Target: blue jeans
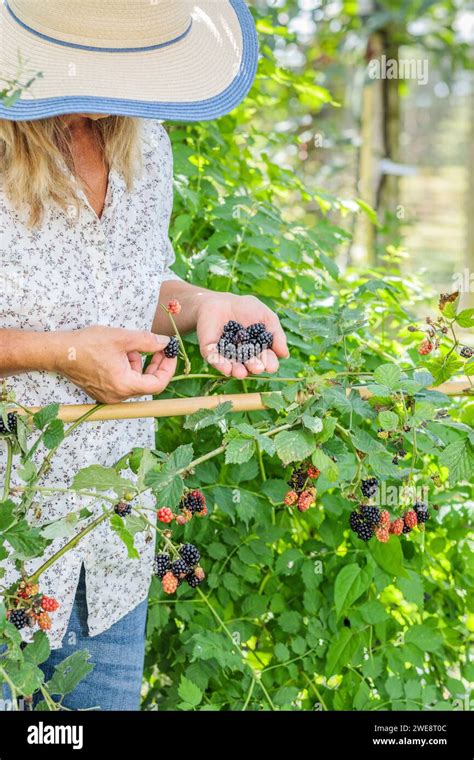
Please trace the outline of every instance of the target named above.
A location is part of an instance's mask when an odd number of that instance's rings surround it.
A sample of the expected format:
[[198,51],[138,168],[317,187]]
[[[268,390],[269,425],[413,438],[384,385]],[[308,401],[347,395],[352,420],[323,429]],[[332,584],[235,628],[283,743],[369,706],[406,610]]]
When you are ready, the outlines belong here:
[[[85,574],[82,568],[73,608],[67,631],[61,649],[53,650],[47,661],[40,666],[45,674],[45,681],[50,679],[56,666],[68,656],[81,649],[87,649],[91,656],[89,662],[94,665],[93,669],[78,685],[74,691],[64,697],[62,704],[73,711],[93,707],[107,711],[138,711],[140,707],[140,693],[143,673],[147,600],[140,604],[106,631],[93,637],[89,637],[87,631],[87,614]],[[41,701],[42,697],[40,693],[35,701]]]

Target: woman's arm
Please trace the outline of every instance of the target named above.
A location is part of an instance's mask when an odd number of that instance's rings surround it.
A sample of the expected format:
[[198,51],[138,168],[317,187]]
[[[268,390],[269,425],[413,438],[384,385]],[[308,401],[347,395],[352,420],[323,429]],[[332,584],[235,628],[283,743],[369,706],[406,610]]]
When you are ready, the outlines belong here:
[[[176,359],[167,359],[162,352],[169,341],[168,336],[157,335],[144,331],[135,331],[97,326],[69,332],[38,332],[0,329],[0,377],[6,377],[32,371],[56,372],[64,376],[86,392],[92,398],[103,403],[115,403],[135,396],[160,394],[168,384],[176,369]],[[141,352],[154,353],[153,372],[143,374]]]
[[[285,336],[277,315],[254,296],[240,296],[228,293],[221,293],[194,286],[178,280],[168,280],[162,284],[160,294],[160,303],[166,305],[171,299],[176,299],[182,304],[181,312],[175,318],[179,331],[184,333],[196,329],[202,356],[210,364],[225,375],[243,379],[249,374],[260,374],[265,371],[272,373],[277,371],[279,365],[278,358],[288,358],[288,349]],[[231,319],[246,325],[257,322],[263,322],[274,335],[272,350],[267,349],[257,357],[250,359],[245,365],[229,361],[217,352],[217,344],[225,324]],[[172,326],[166,313],[158,305],[152,330],[167,334],[172,334]]]

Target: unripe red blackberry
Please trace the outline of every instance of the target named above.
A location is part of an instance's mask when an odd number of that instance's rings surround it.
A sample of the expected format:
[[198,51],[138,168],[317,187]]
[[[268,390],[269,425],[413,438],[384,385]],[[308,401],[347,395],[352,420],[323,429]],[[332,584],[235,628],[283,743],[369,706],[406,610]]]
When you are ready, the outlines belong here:
[[390,527],[389,529],[391,533],[395,535],[399,535],[402,533],[404,526],[404,522],[402,518],[397,518],[391,522]]
[[176,590],[178,586],[178,580],[171,572],[167,572],[162,579],[162,587],[164,592],[168,594],[173,594]]
[[431,353],[433,349],[433,344],[430,340],[426,339],[426,340],[422,341],[418,347],[418,353],[423,356]]
[[167,308],[169,312],[173,315],[177,315],[181,312],[181,308],[182,308],[180,303],[177,299],[173,299],[168,302]]
[[311,479],[317,479],[320,475],[321,474],[320,470],[312,465],[308,466],[307,476]]
[[414,528],[417,524],[418,520],[416,511],[412,509],[413,510],[408,510],[404,515],[403,517],[405,526],[409,527],[410,529]]
[[58,609],[60,605],[58,601],[54,598],[46,596],[43,596],[40,603],[43,610],[49,612],[53,612]]
[[297,508],[301,512],[305,512],[314,504],[315,500],[315,496],[314,492],[307,490],[302,492],[298,498]]
[[376,528],[374,532],[376,537],[380,542],[384,543],[388,542],[389,538],[389,531],[388,527],[382,527],[380,526]]
[[290,506],[295,505],[298,500],[298,495],[295,490],[290,490],[285,496],[284,501],[285,505]]
[[174,515],[171,509],[167,507],[161,507],[157,512],[158,521],[168,524],[172,522],[174,518]]
[[388,511],[387,510],[383,510],[380,515],[379,525],[381,528],[388,529],[390,525],[390,515]]

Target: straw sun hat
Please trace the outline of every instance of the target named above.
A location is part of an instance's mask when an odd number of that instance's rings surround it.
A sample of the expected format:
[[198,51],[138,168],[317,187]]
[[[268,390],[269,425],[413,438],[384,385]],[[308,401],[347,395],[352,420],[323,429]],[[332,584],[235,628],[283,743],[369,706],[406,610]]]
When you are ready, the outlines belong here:
[[258,53],[255,24],[244,0],[0,0],[0,92],[15,79],[23,85],[34,79],[30,87],[22,90],[20,99],[9,106],[0,105],[0,117],[12,120],[31,120],[69,113],[101,113],[186,121],[213,119],[231,111],[247,95],[255,76]]

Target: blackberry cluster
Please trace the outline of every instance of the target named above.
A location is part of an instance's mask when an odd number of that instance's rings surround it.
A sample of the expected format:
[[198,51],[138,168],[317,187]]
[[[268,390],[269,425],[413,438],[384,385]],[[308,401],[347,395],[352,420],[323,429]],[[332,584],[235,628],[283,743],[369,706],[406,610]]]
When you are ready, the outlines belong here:
[[162,579],[170,567],[170,559],[169,555],[165,553],[161,553],[156,555],[154,561],[154,573],[158,578]]
[[9,622],[13,624],[19,630],[29,625],[29,617],[26,611],[21,609],[17,609],[12,611],[9,617]]
[[376,495],[379,483],[377,477],[372,477],[362,481],[361,486],[361,490],[363,495],[367,498],[371,498]]
[[416,513],[417,517],[418,523],[425,523],[429,519],[430,515],[428,507],[426,503],[421,501],[417,501],[414,505],[413,508]]
[[204,494],[197,490],[195,490],[187,493],[183,498],[179,507],[184,510],[188,510],[193,514],[202,512],[206,506]]
[[120,501],[114,508],[115,513],[121,517],[124,518],[130,514],[131,514],[132,510],[132,506],[128,503],[125,501]]
[[264,350],[271,347],[273,343],[273,334],[267,330],[263,323],[255,323],[246,328],[238,322],[231,320],[224,326],[222,334],[217,344],[217,351],[226,358],[240,363],[244,363],[257,356]]
[[189,566],[193,566],[197,565],[200,559],[200,553],[198,549],[193,545],[188,543],[183,545],[179,550],[179,553],[181,557]]
[[168,344],[164,349],[164,353],[167,358],[176,358],[179,354],[179,343],[176,337],[172,336]]
[[17,429],[17,421],[16,414],[12,412],[7,414],[7,427],[5,424],[2,416],[0,416],[0,435],[5,435],[12,434],[16,433]]

